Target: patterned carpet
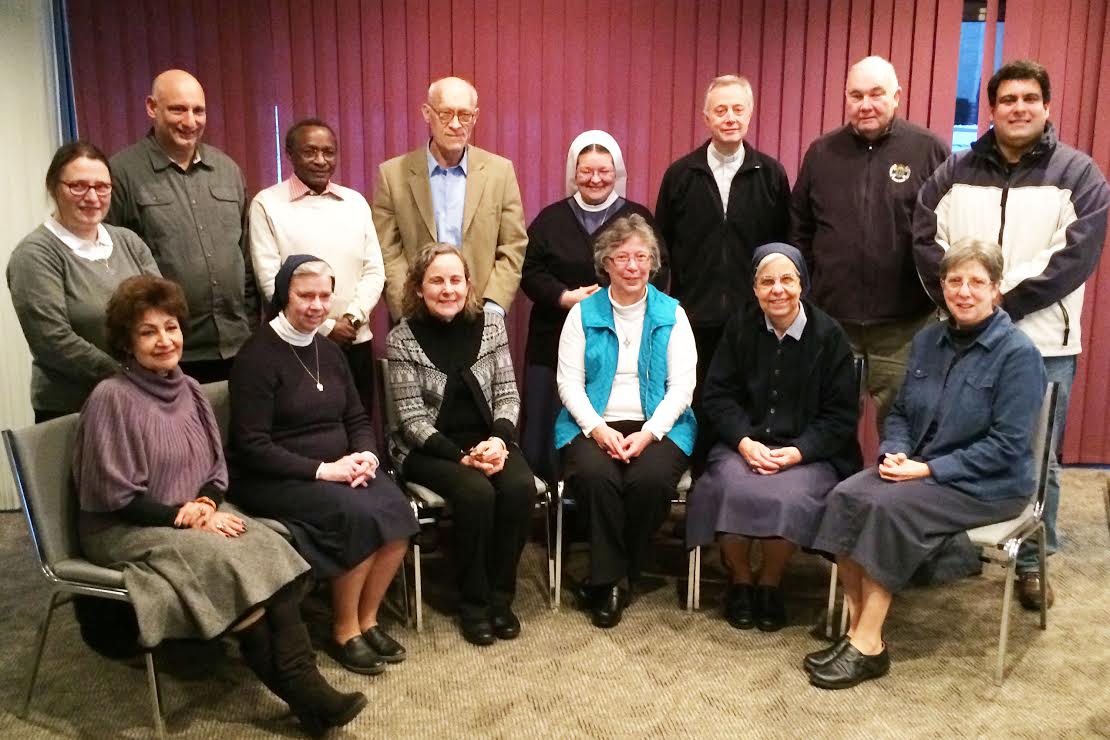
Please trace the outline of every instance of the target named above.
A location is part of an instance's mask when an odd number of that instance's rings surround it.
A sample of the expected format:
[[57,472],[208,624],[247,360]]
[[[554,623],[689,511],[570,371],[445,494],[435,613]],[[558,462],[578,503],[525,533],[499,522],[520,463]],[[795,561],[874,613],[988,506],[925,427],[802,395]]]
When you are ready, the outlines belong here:
[[[448,613],[450,594],[446,558],[427,562],[428,591],[425,632],[419,635],[398,625],[392,631],[408,646],[409,660],[375,679],[346,673],[327,657],[319,658],[326,675],[343,689],[366,691],[372,703],[354,723],[333,737],[809,737],[1110,737],[1110,544],[1102,496],[1105,472],[1069,469],[1060,516],[1064,540],[1062,551],[1050,561],[1057,598],[1046,633],[1038,630],[1036,617],[1014,605],[1007,682],[996,688],[992,677],[1002,584],[997,567],[953,585],[912,590],[897,598],[886,630],[895,665],[888,677],[847,691],[827,692],[810,687],[800,666],[801,655],[821,645],[809,632],[821,616],[828,567],[813,556],[797,556],[789,572],[791,626],[776,634],[734,631],[717,616],[720,586],[704,585],[702,612],[687,615],[679,606],[677,578],[658,579],[636,599],[616,630],[598,631],[569,602],[557,613],[546,608],[544,547],[531,544],[522,565],[517,607],[525,626],[521,639],[480,650],[462,642]],[[32,563],[22,514],[0,514],[0,561],[8,574],[0,601],[0,736],[9,737],[149,737],[151,729],[142,661],[115,662],[101,658],[82,645],[69,607],[57,610],[28,720],[16,717],[45,591]],[[296,723],[237,659],[230,643],[172,645],[157,653],[169,732],[172,736],[249,738],[298,735]],[[685,575],[685,558],[674,544],[660,543],[660,570]],[[306,606],[315,631],[327,626],[318,603]],[[582,572],[582,552],[572,555],[569,572]],[[706,575],[714,577],[716,554],[709,553]]]

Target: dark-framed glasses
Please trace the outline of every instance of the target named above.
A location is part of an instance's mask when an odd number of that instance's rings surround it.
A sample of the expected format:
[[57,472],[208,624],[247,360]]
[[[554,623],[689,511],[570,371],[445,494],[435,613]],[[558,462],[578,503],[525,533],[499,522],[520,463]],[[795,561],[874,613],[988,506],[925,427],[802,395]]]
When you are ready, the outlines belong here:
[[457,117],[460,124],[466,126],[474,122],[476,115],[476,111],[461,109],[440,109],[432,108],[441,124],[448,125],[451,121]]
[[90,183],[81,181],[69,182],[64,181],[62,182],[73,196],[78,197],[84,197],[91,188],[98,197],[106,197],[112,192],[112,184],[103,182]]

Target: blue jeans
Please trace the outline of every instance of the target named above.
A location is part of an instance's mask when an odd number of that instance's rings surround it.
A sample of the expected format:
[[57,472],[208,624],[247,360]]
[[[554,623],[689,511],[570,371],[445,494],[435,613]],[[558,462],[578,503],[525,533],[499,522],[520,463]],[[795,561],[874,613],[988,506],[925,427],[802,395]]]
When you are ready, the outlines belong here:
[[[1057,453],[1051,458],[1049,466],[1043,515],[1046,531],[1046,552],[1049,556],[1057,550],[1057,535],[1056,524],[1060,493],[1060,467],[1058,461],[1058,447],[1063,436],[1069,400],[1077,363],[1077,355],[1043,357],[1048,382],[1058,383],[1058,396],[1055,417],[1055,438]],[[1038,570],[1039,566],[1038,559],[1038,549],[1036,543],[1027,540],[1022,546],[1019,552],[1016,569],[1019,573]]]

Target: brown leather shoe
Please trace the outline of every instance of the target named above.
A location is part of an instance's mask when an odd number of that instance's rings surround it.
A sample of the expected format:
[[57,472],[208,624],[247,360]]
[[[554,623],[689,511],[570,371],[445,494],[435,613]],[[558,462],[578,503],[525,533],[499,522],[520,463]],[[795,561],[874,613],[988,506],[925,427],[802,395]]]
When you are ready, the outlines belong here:
[[[1026,610],[1040,611],[1041,597],[1040,591],[1041,585],[1040,573],[1036,571],[1031,571],[1018,574],[1017,590],[1020,603]],[[1052,608],[1054,601],[1054,592],[1050,583],[1045,583],[1045,602],[1046,608]]]

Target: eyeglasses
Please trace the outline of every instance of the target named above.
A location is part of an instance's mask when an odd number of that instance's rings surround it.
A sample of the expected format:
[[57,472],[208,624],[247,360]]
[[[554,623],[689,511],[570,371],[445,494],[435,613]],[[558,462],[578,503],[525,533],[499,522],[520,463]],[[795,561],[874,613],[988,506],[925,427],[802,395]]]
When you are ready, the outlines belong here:
[[627,267],[633,259],[638,266],[644,266],[648,264],[652,261],[652,255],[645,253],[641,253],[634,255],[624,253],[615,255],[608,258],[612,263],[620,267]]
[[475,111],[459,109],[460,110],[448,109],[440,109],[432,108],[440,122],[445,125],[449,125],[453,119],[457,117],[460,125],[467,126],[473,123],[477,114]]
[[577,176],[582,179],[589,181],[596,175],[600,180],[605,181],[613,177],[615,173],[613,169],[607,168],[596,169],[583,167],[577,169]]
[[112,191],[112,187],[111,183],[100,182],[96,183],[80,182],[67,182],[63,181],[62,184],[66,186],[70,193],[76,197],[84,197],[91,188],[98,197],[104,197],[109,195]]
[[799,277],[792,274],[787,274],[779,277],[769,276],[764,276],[756,281],[757,287],[763,290],[772,290],[777,283],[787,290],[795,288],[800,282]]
[[978,277],[964,278],[953,276],[949,276],[943,282],[944,288],[953,293],[958,293],[965,284],[968,288],[971,293],[981,293],[989,289],[992,284],[990,281]]

